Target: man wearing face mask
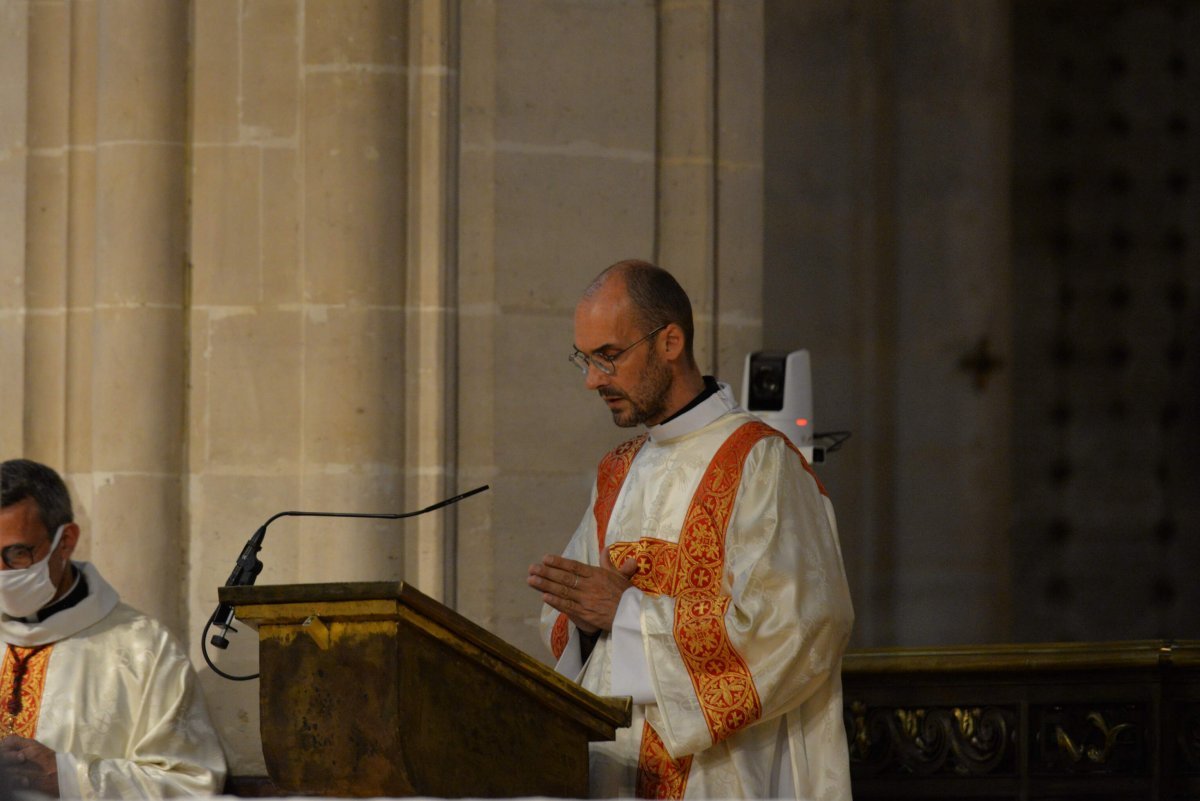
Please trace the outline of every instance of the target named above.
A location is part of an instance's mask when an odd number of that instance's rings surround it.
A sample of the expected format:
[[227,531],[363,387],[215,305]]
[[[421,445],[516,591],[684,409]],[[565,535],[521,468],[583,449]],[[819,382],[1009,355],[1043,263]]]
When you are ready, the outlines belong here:
[[5,649],[0,675],[0,761],[10,783],[62,798],[156,798],[187,795],[212,795],[221,789],[226,767],[220,741],[209,719],[191,663],[179,643],[162,624],[124,604],[92,564],[69,560],[80,537],[66,486],[55,471],[36,462],[20,459],[0,463],[0,643]]

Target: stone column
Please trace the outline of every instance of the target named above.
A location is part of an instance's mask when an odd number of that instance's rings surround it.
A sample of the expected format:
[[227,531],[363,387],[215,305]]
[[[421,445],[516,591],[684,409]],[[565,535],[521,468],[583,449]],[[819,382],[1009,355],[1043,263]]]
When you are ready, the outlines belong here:
[[[305,4],[300,105],[301,282],[305,314],[301,330],[302,415],[300,433],[304,501],[310,508],[375,512],[399,511],[405,505],[406,327],[408,156],[408,5],[382,0],[350,4],[330,0]],[[403,576],[403,523],[307,521],[300,528],[295,580],[375,580]]]
[[20,454],[24,452],[25,346],[26,332],[25,265],[27,158],[27,104],[28,82],[29,4],[24,0],[0,0],[0,75],[5,76],[0,82],[0,241],[7,243],[0,251],[0,377],[0,454]]
[[68,108],[71,96],[70,14],[65,3],[34,4],[29,7],[29,66],[31,77],[27,107],[28,154],[25,205],[25,293],[26,315],[25,360],[29,368],[24,377],[25,439],[21,454],[66,471],[65,420],[67,390],[68,235],[68,176],[70,137]]
[[[21,221],[22,232],[7,239],[19,246],[6,249],[3,271],[14,291],[4,293],[4,402],[4,455],[24,455],[56,466],[72,486],[85,535],[78,556],[94,559],[127,600],[183,632],[180,584],[186,552],[180,532],[180,471],[182,466],[184,238],[183,121],[186,117],[187,13],[183,5],[125,0],[106,4],[53,2],[5,4],[6,57],[20,56],[24,64],[5,71],[4,90],[22,89],[25,113],[4,114],[6,148],[0,166],[11,173],[3,183],[8,195],[5,224]],[[28,81],[12,81],[11,75],[28,75]],[[20,138],[28,135],[27,157]]]
[[655,258],[679,277],[692,296],[698,319],[697,354],[702,366],[736,382],[745,346],[758,338],[761,155],[756,132],[761,120],[761,3],[703,1],[604,4],[475,2],[462,4],[461,88],[462,132],[459,192],[459,479],[493,483],[491,497],[462,511],[458,560],[460,609],[534,655],[546,656],[537,631],[538,597],[525,586],[526,566],[547,552],[560,551],[583,515],[597,462],[606,450],[634,433],[613,427],[610,416],[569,364],[574,308],[583,288],[600,270],[623,257]]
[[[455,309],[456,244],[455,227],[457,144],[457,3],[450,0],[414,0],[410,5],[409,77],[408,220],[406,355],[406,504],[411,509],[422,508],[470,487],[458,486],[456,474]],[[436,599],[455,603],[455,522],[459,510],[453,507],[417,518],[407,526],[405,578]]]
[[762,67],[763,11],[761,2],[718,3],[714,0],[660,3],[658,47],[658,198],[655,260],[676,275],[691,294],[696,322],[695,354],[703,372],[716,374],[739,391],[745,353],[758,347],[761,334],[762,186]]
[[[189,513],[193,542],[192,627],[199,632],[242,546],[267,517],[284,510],[384,513],[404,511],[441,489],[408,483],[409,430],[437,430],[436,402],[446,391],[435,378],[410,381],[410,358],[434,370],[446,356],[438,325],[410,320],[411,291],[433,318],[443,313],[445,300],[424,290],[438,287],[447,266],[438,249],[439,215],[433,207],[419,224],[410,218],[410,205],[443,191],[437,168],[412,152],[412,132],[436,137],[441,129],[410,125],[410,85],[424,74],[442,80],[435,65],[425,73],[409,66],[410,43],[426,41],[409,27],[428,7],[380,0],[349,4],[338,0],[205,0],[194,8],[190,251],[193,268],[189,376]],[[405,542],[416,530],[403,522],[283,517],[272,524],[263,542],[260,584],[392,580],[406,576]],[[261,771],[255,684],[233,685],[205,671],[210,706],[229,742],[234,770],[243,773]],[[212,652],[222,670],[242,676],[257,670],[257,640],[243,629],[226,652]],[[409,171],[433,169],[420,191],[410,185]],[[435,418],[427,422],[408,395],[413,387]],[[441,592],[440,553],[427,576]],[[432,453],[421,452],[425,467],[439,459],[436,439]]]
[[596,458],[623,437],[569,364],[574,306],[585,285],[604,267],[620,258],[653,254],[655,223],[656,40],[657,12],[653,3],[594,4],[484,1],[461,4],[461,167],[459,185],[459,480],[492,484],[494,491],[462,505],[458,553],[458,609],[529,652],[544,657],[536,630],[537,596],[524,584],[528,563],[562,547],[581,516]]
[[186,4],[142,0],[96,3],[96,123],[94,196],[80,198],[95,205],[94,317],[90,353],[92,515],[91,534],[99,565],[130,602],[182,631],[181,585],[186,557],[186,540],[180,536],[185,364],[183,308],[186,276],[185,122],[187,118],[188,12]]

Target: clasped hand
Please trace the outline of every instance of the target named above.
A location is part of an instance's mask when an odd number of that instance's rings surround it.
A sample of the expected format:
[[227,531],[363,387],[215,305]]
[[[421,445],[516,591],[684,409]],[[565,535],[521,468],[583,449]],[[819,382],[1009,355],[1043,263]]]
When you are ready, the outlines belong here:
[[632,585],[630,579],[637,571],[637,560],[630,556],[618,569],[613,569],[606,550],[601,566],[594,566],[555,555],[546,555],[541,562],[530,565],[527,583],[533,588],[542,592],[542,601],[564,614],[584,633],[592,634],[598,631],[610,631],[622,595]]
[[59,797],[56,755],[54,751],[38,741],[14,735],[9,735],[0,740],[0,767],[2,767],[3,778],[10,786],[22,789],[30,789],[52,797]]

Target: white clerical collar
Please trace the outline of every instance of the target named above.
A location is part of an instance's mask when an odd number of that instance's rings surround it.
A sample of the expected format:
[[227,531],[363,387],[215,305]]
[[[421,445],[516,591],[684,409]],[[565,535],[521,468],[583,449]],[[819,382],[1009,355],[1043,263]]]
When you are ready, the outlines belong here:
[[40,622],[31,622],[0,616],[0,642],[26,647],[48,644],[74,635],[100,621],[109,614],[119,601],[119,597],[114,588],[106,582],[94,566],[86,562],[74,562],[75,567],[85,575],[89,594],[77,604],[54,614]]
[[728,413],[740,409],[729,385],[723,382],[718,382],[718,391],[687,411],[659,425],[647,427],[647,432],[651,440],[656,443],[667,441],[701,429]]

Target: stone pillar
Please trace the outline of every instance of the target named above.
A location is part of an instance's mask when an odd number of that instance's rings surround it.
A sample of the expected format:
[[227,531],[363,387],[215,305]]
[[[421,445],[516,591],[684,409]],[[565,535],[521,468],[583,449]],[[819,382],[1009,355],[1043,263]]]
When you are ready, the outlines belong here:
[[[414,0],[410,5],[409,81],[408,220],[406,355],[406,504],[411,509],[422,508],[471,487],[459,486],[456,475],[455,308],[456,243],[455,232],[457,117],[457,3],[450,0]],[[453,603],[455,592],[455,522],[459,510],[453,507],[414,519],[407,527],[405,578],[436,599]]]
[[700,366],[737,382],[745,346],[757,341],[760,309],[761,148],[759,144],[762,10],[760,2],[721,3],[704,1],[607,4],[475,2],[463,4],[461,24],[461,165],[459,187],[459,481],[492,482],[495,492],[459,512],[459,609],[533,654],[546,658],[535,624],[540,602],[524,583],[528,563],[562,548],[584,513],[597,461],[608,448],[636,433],[615,428],[606,410],[569,364],[574,308],[583,288],[600,270],[623,257],[655,258],[681,278],[697,309]]
[[[189,251],[192,274],[189,316],[188,414],[188,519],[191,536],[190,632],[198,635],[216,604],[217,587],[224,583],[247,539],[275,512],[309,507],[302,493],[305,298],[303,282],[301,97],[303,88],[301,4],[266,0],[209,0],[193,4]],[[259,739],[258,682],[234,683],[201,670],[209,708],[226,741],[232,772],[249,775],[266,773]],[[288,583],[296,580],[299,527],[295,519],[283,519],[269,529],[260,555],[265,567],[259,583]],[[227,652],[209,647],[210,655],[224,671],[236,676],[257,673],[257,634],[238,624]]]
[[[189,370],[189,516],[193,541],[192,628],[200,631],[243,544],[270,515],[285,510],[386,513],[409,509],[441,493],[409,475],[410,431],[438,431],[437,403],[447,390],[433,377],[413,378],[409,358],[436,373],[447,346],[438,338],[445,302],[435,291],[448,268],[438,249],[441,221],[435,209],[414,222],[409,206],[446,190],[438,168],[412,152],[412,139],[440,136],[442,122],[410,123],[410,88],[424,76],[444,80],[435,63],[425,72],[408,61],[411,43],[440,42],[438,8],[379,0],[350,4],[335,0],[209,0],[194,4],[190,251],[193,270]],[[405,542],[416,532],[411,522],[282,517],[271,525],[263,543],[261,584],[393,580],[406,576]],[[235,772],[260,772],[256,684],[233,685],[205,671],[210,705],[229,743]],[[257,642],[253,632],[241,631],[215,659],[223,670],[240,676],[257,670]],[[416,584],[433,595],[441,593],[440,552]],[[436,438],[431,452],[418,450],[423,467],[441,462]],[[409,182],[409,172],[427,172],[418,190]],[[416,323],[408,309],[420,305],[428,318]],[[445,109],[423,103],[417,107],[436,115]],[[427,539],[440,548],[440,529]],[[445,143],[428,143],[435,154]]]
[[627,433],[614,428],[596,398],[583,390],[578,371],[569,365],[574,306],[585,285],[602,269],[619,258],[654,254],[656,161],[656,6],[652,3],[600,4],[486,1],[461,4],[461,165],[459,183],[459,462],[462,483],[492,483],[493,492],[468,500],[460,511],[458,610],[532,654],[545,658],[536,627],[539,599],[524,583],[529,563],[563,547],[582,514],[596,460]]
[[660,3],[658,32],[658,198],[655,260],[676,275],[692,297],[696,326],[695,354],[702,370],[730,383],[739,392],[745,353],[758,347],[761,334],[762,184],[762,70],[763,8],[761,2],[720,3],[712,0]]
[[[4,114],[6,146],[0,167],[10,172],[4,188],[20,188],[20,197],[8,196],[5,224],[21,221],[23,231],[7,240],[25,245],[7,249],[3,272],[14,291],[5,292],[3,447],[6,455],[22,455],[48,463],[63,473],[73,488],[85,534],[78,556],[94,560],[128,600],[182,632],[181,582],[185,550],[180,532],[180,470],[182,466],[184,238],[183,121],[186,117],[187,12],[181,5],[130,0],[102,4],[53,2],[5,4],[5,36],[15,37],[4,56],[20,56],[24,64],[5,73],[4,90],[21,89],[27,114]],[[12,81],[10,75],[28,75],[28,81]]]
[[31,367],[24,376],[25,439],[21,453],[65,471],[65,440],[68,284],[68,176],[70,136],[68,108],[71,91],[70,17],[66,3],[39,4],[29,6],[29,70],[35,80],[30,83],[28,99],[28,144],[25,243],[25,303],[26,313],[25,362]]
[[97,5],[95,191],[95,218],[94,317],[91,344],[90,407],[96,424],[91,428],[92,538],[98,564],[130,602],[182,631],[180,601],[186,549],[180,536],[185,367],[183,306],[186,274],[185,122],[186,118],[188,17],[186,5],[152,0],[123,0]]
[[[304,6],[300,123],[301,273],[305,314],[302,326],[303,415],[300,432],[304,501],[310,508],[388,511],[404,507],[405,423],[406,231],[407,200],[408,6],[385,0],[373,0],[352,5],[330,0]],[[332,525],[329,521],[310,521],[301,526],[296,581],[392,579],[403,575],[403,528],[395,522]]]
[[718,192],[717,162],[719,97],[717,75],[719,54],[717,0],[691,0],[685,3],[660,3],[658,26],[658,91],[657,118],[658,134],[656,250],[653,260],[673,273],[691,296],[696,326],[694,352],[702,371],[713,372],[718,336],[714,322],[717,306],[717,214]]
[[0,0],[0,75],[5,76],[0,82],[0,241],[7,243],[0,251],[0,377],[0,454],[21,454],[24,450],[26,304],[25,295],[25,265],[27,158],[27,124],[29,5],[25,0]]
[[764,183],[763,158],[765,5],[759,0],[748,1],[718,4],[716,40],[718,51],[716,82],[716,218],[714,222],[716,269],[713,310],[717,335],[712,361],[717,376],[732,385],[739,399],[746,354],[762,348]]

